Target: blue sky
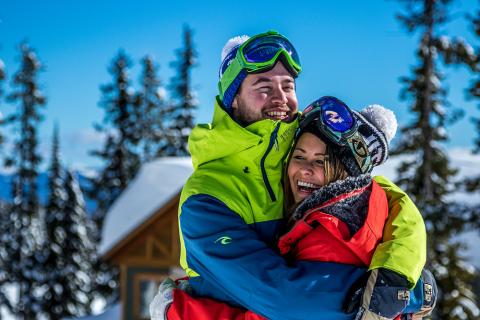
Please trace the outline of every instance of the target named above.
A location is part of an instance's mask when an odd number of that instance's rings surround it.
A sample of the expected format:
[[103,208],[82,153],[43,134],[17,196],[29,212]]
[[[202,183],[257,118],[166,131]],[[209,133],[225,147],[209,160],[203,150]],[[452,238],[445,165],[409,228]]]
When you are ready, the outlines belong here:
[[[90,0],[50,1],[0,0],[0,58],[4,61],[9,77],[18,69],[18,43],[27,39],[45,65],[45,72],[39,77],[42,88],[48,99],[48,105],[44,111],[45,119],[41,127],[42,152],[47,156],[55,120],[60,124],[63,160],[71,166],[91,166],[99,163],[86,153],[101,145],[101,138],[92,130],[92,124],[103,120],[103,110],[96,105],[100,99],[99,86],[111,80],[106,68],[120,48],[124,49],[136,63],[131,73],[133,82],[137,84],[140,58],[151,53],[160,67],[159,75],[166,85],[173,74],[169,65],[174,59],[174,50],[181,46],[182,25],[186,23],[194,30],[194,41],[199,54],[198,65],[192,75],[200,106],[197,112],[197,122],[206,122],[211,120],[213,99],[217,92],[218,70],[221,48],[230,37],[242,34],[250,35],[272,29],[277,30],[289,37],[299,51],[304,71],[298,80],[298,95],[301,108],[321,95],[335,95],[357,109],[371,103],[380,103],[394,110],[401,125],[409,121],[408,104],[399,100],[400,83],[398,77],[410,75],[410,70],[416,63],[414,54],[418,34],[408,35],[394,17],[404,8],[398,2],[377,0],[367,1],[185,1],[151,1]],[[448,147],[472,148],[475,135],[469,116],[480,116],[475,102],[465,101],[464,90],[470,80],[465,68],[452,68],[444,70],[452,104],[466,109],[468,117],[448,129],[451,137]],[[445,34],[459,36],[471,41],[474,47],[480,42],[474,38],[462,16],[467,12],[473,13],[480,8],[475,0],[464,0],[450,6],[454,19],[444,30]],[[0,112],[7,113],[12,109],[2,102]]]

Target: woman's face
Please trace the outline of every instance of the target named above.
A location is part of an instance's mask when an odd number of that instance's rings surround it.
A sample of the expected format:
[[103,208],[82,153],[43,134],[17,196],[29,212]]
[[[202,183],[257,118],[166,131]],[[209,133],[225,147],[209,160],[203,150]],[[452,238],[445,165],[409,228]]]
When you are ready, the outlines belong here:
[[308,132],[302,134],[296,145],[289,163],[287,172],[295,203],[298,203],[310,195],[315,190],[325,185],[325,164],[326,144],[320,139],[314,135]]

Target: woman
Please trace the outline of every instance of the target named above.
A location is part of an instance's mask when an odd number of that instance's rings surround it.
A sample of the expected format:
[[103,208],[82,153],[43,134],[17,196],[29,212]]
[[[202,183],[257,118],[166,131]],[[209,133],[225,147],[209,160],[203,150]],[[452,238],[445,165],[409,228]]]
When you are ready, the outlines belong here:
[[[278,246],[287,259],[338,263],[351,265],[363,269],[369,266],[376,247],[381,241],[384,225],[388,215],[388,204],[384,190],[371,178],[371,169],[387,160],[389,143],[395,134],[397,125],[393,112],[380,106],[370,106],[359,113],[352,111],[341,101],[333,97],[322,97],[307,107],[301,117],[285,175],[285,204],[289,230],[279,239]],[[259,315],[205,298],[193,298],[180,290],[174,290],[174,283],[167,281],[162,284],[159,294],[152,304],[152,315],[157,314],[163,319],[165,309],[173,298],[173,303],[167,311],[168,319],[264,319]],[[371,302],[354,303],[344,306],[349,315],[342,312],[341,297],[335,299],[326,318],[351,319],[369,314],[382,314],[384,318],[395,318],[400,310],[405,312],[419,312],[423,304],[424,313],[431,309],[434,301],[422,298],[420,303],[407,305],[410,292],[404,289],[408,287],[408,281],[394,270],[374,269],[379,281],[388,280],[389,287],[405,297],[383,303],[376,303],[378,296],[385,292],[373,292]],[[416,297],[423,295],[421,284],[415,293]]]

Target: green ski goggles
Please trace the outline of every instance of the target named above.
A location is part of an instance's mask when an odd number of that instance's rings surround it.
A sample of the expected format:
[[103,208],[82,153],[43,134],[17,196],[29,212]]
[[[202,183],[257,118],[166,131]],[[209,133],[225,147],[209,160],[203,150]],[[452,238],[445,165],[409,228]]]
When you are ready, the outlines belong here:
[[239,46],[236,50],[232,50],[223,61],[219,71],[220,80],[219,85],[220,98],[226,107],[230,106],[237,91],[241,83],[248,73],[258,73],[265,72],[273,68],[276,62],[280,59],[291,74],[296,78],[301,71],[301,66],[298,54],[296,50],[289,40],[274,30],[254,36]]

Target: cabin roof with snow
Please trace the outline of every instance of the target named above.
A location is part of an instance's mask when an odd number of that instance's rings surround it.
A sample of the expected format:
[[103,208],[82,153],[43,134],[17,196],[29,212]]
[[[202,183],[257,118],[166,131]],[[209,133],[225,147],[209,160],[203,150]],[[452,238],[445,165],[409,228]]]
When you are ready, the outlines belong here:
[[184,184],[193,171],[191,160],[189,157],[168,157],[158,159],[143,165],[137,175],[127,188],[114,203],[106,216],[103,229],[103,235],[99,250],[100,254],[104,255],[113,248],[130,233],[151,217],[160,208],[166,204],[181,191]]

